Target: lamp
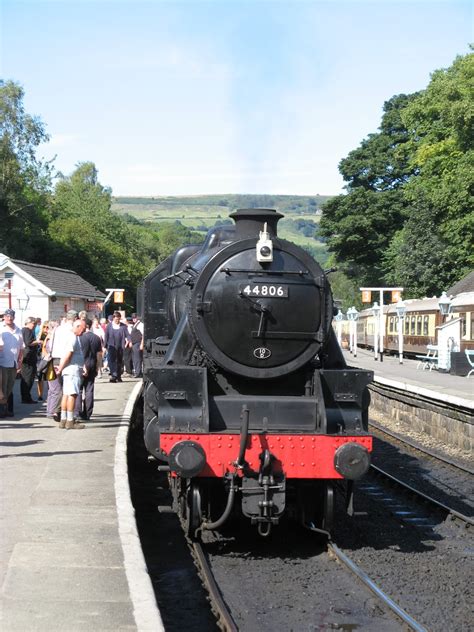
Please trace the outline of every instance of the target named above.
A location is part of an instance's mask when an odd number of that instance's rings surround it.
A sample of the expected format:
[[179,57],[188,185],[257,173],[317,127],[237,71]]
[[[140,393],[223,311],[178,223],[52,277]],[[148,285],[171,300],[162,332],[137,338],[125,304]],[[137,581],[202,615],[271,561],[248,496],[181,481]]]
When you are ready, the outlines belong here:
[[399,353],[399,363],[403,365],[403,325],[402,325],[406,310],[406,305],[401,299],[396,303],[395,308],[398,318],[398,331]]
[[18,308],[21,312],[27,309],[30,297],[26,292],[25,288],[22,294],[19,294],[16,299],[18,304]]
[[21,314],[20,319],[21,326],[23,326],[23,313],[27,308],[29,303],[30,297],[27,293],[25,288],[24,290],[23,288],[23,293],[18,295],[17,295],[16,299],[18,306],[18,310],[19,310]]
[[443,318],[451,312],[452,305],[452,301],[451,300],[447,295],[445,291],[443,291],[438,303],[439,310]]

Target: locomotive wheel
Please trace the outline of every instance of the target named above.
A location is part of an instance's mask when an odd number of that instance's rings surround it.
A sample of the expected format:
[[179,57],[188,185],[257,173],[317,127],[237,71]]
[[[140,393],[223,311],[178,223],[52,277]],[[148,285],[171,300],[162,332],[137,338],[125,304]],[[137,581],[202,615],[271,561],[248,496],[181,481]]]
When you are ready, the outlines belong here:
[[320,482],[315,485],[302,486],[299,491],[299,500],[302,524],[311,527],[319,531],[330,533],[333,527],[334,519],[334,505],[335,499],[333,483],[322,483]]
[[322,493],[322,506],[321,525],[321,529],[330,533],[332,531],[334,523],[334,504],[335,502],[334,487],[332,483],[328,483],[323,486]]
[[201,496],[199,488],[196,483],[191,482],[186,493],[185,500],[182,504],[182,512],[183,524],[186,535],[191,539],[196,539],[195,531],[201,525],[202,521],[201,504]]

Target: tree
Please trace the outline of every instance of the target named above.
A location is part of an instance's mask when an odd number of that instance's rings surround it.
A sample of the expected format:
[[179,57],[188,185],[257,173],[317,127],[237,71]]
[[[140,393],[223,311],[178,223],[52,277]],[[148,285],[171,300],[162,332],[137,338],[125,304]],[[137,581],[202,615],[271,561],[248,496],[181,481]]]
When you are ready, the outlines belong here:
[[415,95],[396,95],[384,104],[384,112],[379,132],[368,136],[361,145],[340,162],[339,169],[346,183],[347,194],[338,196],[327,201],[322,208],[323,213],[320,224],[320,234],[328,239],[329,250],[334,253],[338,266],[351,278],[357,278],[360,283],[371,284],[382,282],[384,274],[382,256],[392,237],[403,225],[406,215],[402,189],[405,184],[417,171],[410,164],[407,147],[410,137],[401,117],[402,111]]
[[404,285],[406,297],[437,293],[458,280],[472,269],[474,262],[472,236],[474,232],[474,129],[474,55],[470,53],[455,60],[451,67],[434,72],[427,88],[413,95],[397,95],[386,103],[379,133],[370,135],[340,163],[340,170],[346,182],[347,194],[331,199],[324,205],[320,233],[328,237],[328,245],[341,269],[350,277],[362,283]]
[[463,57],[458,57],[448,69],[435,71],[427,88],[422,92],[407,106],[402,115],[410,135],[409,146],[412,164],[417,171],[417,177],[412,179],[405,188],[405,198],[410,208],[410,215],[403,228],[393,241],[385,257],[389,278],[405,284],[411,293],[436,294],[466,275],[474,266],[474,251],[472,237],[474,233],[474,160],[473,133],[474,111],[472,104],[474,100],[474,55],[470,54]]
[[0,249],[9,256],[26,258],[32,260],[46,247],[46,238],[48,215],[49,193],[51,184],[52,164],[38,160],[36,153],[39,144],[48,140],[44,125],[38,117],[33,117],[25,112],[23,103],[24,91],[22,87],[11,81],[5,82],[0,80],[0,225],[9,228],[0,234]]

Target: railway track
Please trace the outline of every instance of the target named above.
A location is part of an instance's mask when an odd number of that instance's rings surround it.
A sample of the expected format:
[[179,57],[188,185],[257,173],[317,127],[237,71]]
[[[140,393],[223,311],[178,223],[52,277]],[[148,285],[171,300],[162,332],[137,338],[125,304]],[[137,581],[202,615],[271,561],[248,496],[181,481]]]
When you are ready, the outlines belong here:
[[426,632],[426,628],[419,623],[412,617],[391,598],[350,558],[334,543],[330,541],[328,544],[329,551],[355,575],[365,586],[411,630],[418,632]]
[[435,459],[458,469],[471,475],[474,475],[474,470],[456,460],[450,458],[442,454],[438,451],[432,450],[412,440],[407,437],[391,431],[387,428],[371,420],[370,419],[369,426],[399,442],[406,445]]
[[[336,545],[328,547],[329,555],[324,555],[325,547],[318,549],[314,538],[305,539],[294,534],[294,528],[278,537],[273,547],[267,542],[255,541],[255,533],[247,540],[239,531],[233,543],[228,545],[222,540],[211,543],[192,543],[191,569],[183,570],[183,552],[177,557],[176,546],[180,538],[187,549],[177,516],[172,511],[165,487],[166,477],[162,475],[152,481],[157,474],[152,463],[148,463],[137,481],[139,490],[150,484],[151,494],[160,494],[157,499],[140,501],[147,511],[141,522],[150,528],[148,544],[161,547],[158,551],[152,548],[146,556],[167,630],[180,630],[186,617],[195,617],[185,624],[200,632],[218,628],[222,630],[250,630],[299,629],[309,621],[327,629],[355,626],[365,630],[439,629],[425,613],[442,608],[440,603],[432,607],[420,595],[421,607],[411,600],[416,591],[412,586],[420,586],[426,578],[417,552],[427,535],[416,535],[414,544],[406,545],[403,540],[412,529],[400,530],[400,522],[392,524],[393,532],[388,541],[386,518],[379,516],[381,505],[379,491],[370,497],[367,517],[357,515],[344,527],[355,534],[350,544],[335,538]],[[406,556],[396,555],[391,563],[384,561],[394,542],[414,560],[406,569]],[[449,583],[449,575],[443,576],[444,561],[432,574],[439,573],[442,585]],[[195,583],[205,586],[204,599],[199,600]],[[363,586],[351,579],[354,572],[361,581],[370,576]],[[364,549],[366,541],[373,554],[367,559]],[[157,508],[158,517],[149,514],[153,507]],[[437,589],[429,586],[430,594],[436,595]],[[377,597],[367,598],[368,589]],[[404,585],[410,581],[411,588],[404,591]],[[414,525],[405,513],[406,524]],[[196,564],[200,567],[198,580],[195,568]],[[335,556],[342,562],[335,565]],[[445,607],[452,611],[453,603]],[[460,592],[455,583],[454,592]],[[197,580],[190,579],[193,572]],[[460,566],[456,560],[452,566]]]
[[375,431],[373,460],[370,470],[373,474],[415,497],[421,502],[428,503],[444,514],[445,519],[448,515],[454,520],[460,521],[467,526],[472,526],[474,511],[472,500],[473,480],[474,471],[465,465],[406,437],[395,433],[378,424],[371,422],[371,426]]
[[429,495],[417,489],[398,478],[378,467],[372,464],[370,470],[378,475],[416,498],[421,502],[428,503],[446,515],[446,517],[449,516],[454,520],[459,520],[467,526],[471,526],[474,524],[474,520],[470,517],[448,506]]
[[212,612],[216,618],[216,622],[219,628],[225,632],[238,632],[239,629],[233,619],[230,611],[222,596],[207,559],[201,543],[188,541],[200,577],[209,595],[209,599]]
[[[316,547],[318,554],[309,558],[307,564],[313,566],[313,575],[320,576],[330,566],[335,579],[340,578],[336,585],[340,586],[341,571],[346,575],[345,583],[351,586],[351,597],[347,596],[347,603],[342,594],[342,602],[327,610],[327,596],[323,593],[328,591],[328,587],[322,587],[320,582],[317,590],[311,593],[310,600],[316,604],[317,617],[313,615],[307,620],[318,621],[323,629],[346,629],[358,628],[370,630],[392,630],[409,629],[418,632],[426,632],[426,628],[407,613],[374,582],[367,575],[358,565],[335,544],[329,541],[327,545],[327,555],[324,554],[325,547],[321,547],[321,535],[318,531],[318,539],[310,538],[305,546]],[[233,598],[232,591],[225,590],[223,595],[211,567],[215,562],[215,553],[206,551],[206,544],[188,541],[201,579],[209,592],[211,607],[216,617],[218,626],[224,631],[250,630],[255,629],[255,622],[242,620],[242,612],[237,612],[241,625],[236,624],[225,598]],[[355,598],[361,604],[371,603],[367,595],[367,591],[377,598],[377,607],[372,603],[373,621],[368,620],[367,612],[354,613],[351,601]],[[253,575],[252,564],[257,568],[263,559],[258,554],[256,560],[240,549],[232,556],[233,564],[239,557]],[[272,603],[274,597],[272,580],[268,574],[264,583],[266,592],[261,595],[262,607]],[[284,578],[291,562],[285,560],[283,553],[280,563],[280,569],[275,575]],[[288,586],[288,590],[303,591],[311,573],[306,572],[299,586]],[[275,629],[275,623],[270,615],[270,621],[262,621],[258,628],[262,630]],[[302,623],[296,620],[282,624],[282,628],[299,629]],[[343,619],[334,621],[334,612],[344,615],[353,615],[348,624]],[[355,587],[351,578],[354,574],[360,581],[359,588]],[[277,550],[268,555],[269,560],[275,557]],[[213,562],[209,564],[208,555],[213,558]],[[334,566],[335,559],[342,563]],[[248,548],[252,549],[252,543],[248,543]],[[312,611],[307,603],[308,613]],[[250,586],[250,591],[254,590],[254,586]],[[218,569],[217,574],[223,572]]]

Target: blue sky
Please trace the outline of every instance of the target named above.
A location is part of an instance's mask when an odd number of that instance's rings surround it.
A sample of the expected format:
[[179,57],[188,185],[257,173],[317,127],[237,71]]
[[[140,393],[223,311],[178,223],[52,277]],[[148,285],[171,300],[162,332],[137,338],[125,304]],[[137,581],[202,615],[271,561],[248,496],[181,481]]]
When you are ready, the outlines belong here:
[[111,187],[114,195],[178,195],[216,193],[339,194],[343,184],[336,165],[368,134],[378,129],[384,101],[399,93],[410,93],[427,87],[432,70],[449,66],[458,54],[466,54],[473,38],[473,3],[459,0],[433,1],[291,1],[251,0],[202,2],[194,0],[182,2],[111,0],[1,0],[1,77],[19,82],[25,88],[25,110],[42,118],[52,139],[39,150],[45,158],[56,155],[56,167],[68,175],[79,161],[94,161],[102,184]]

